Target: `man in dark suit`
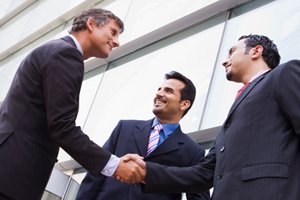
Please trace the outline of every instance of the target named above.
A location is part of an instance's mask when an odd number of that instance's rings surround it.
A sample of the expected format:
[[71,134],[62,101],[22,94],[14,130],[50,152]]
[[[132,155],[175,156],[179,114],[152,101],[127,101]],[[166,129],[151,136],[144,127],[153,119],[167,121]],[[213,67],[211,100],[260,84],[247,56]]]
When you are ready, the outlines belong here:
[[[186,134],[182,133],[179,123],[180,119],[184,116],[191,107],[194,101],[196,89],[192,82],[180,73],[176,72],[171,72],[165,75],[165,80],[159,88],[155,96],[154,101],[153,113],[155,114],[155,118],[147,121],[137,120],[121,120],[115,128],[110,137],[104,145],[104,148],[118,156],[122,156],[128,153],[134,153],[143,156],[144,160],[174,166],[190,166],[199,162],[204,155],[204,150],[197,144],[190,139]],[[88,173],[82,183],[76,200],[105,200],[109,199],[122,200],[172,200],[181,199],[181,193],[175,193],[171,194],[163,193],[142,193],[141,188],[141,184],[137,184],[131,185],[120,182],[113,178],[107,177],[95,177]],[[160,133],[158,145],[154,150],[150,147],[147,154],[148,143],[153,127],[159,123],[163,127]],[[202,194],[187,194],[187,200],[209,200],[209,191]]]
[[127,179],[131,176],[136,181],[140,180],[142,169],[132,161],[128,163],[101,148],[90,140],[88,136],[84,134],[80,128],[75,125],[75,121],[78,111],[79,95],[84,73],[84,65],[83,60],[92,57],[106,58],[110,53],[112,49],[119,46],[118,38],[123,29],[123,23],[119,18],[109,11],[101,9],[89,9],[74,19],[70,35],[63,38],[51,41],[33,50],[20,64],[7,95],[0,108],[0,161],[1,165],[0,176],[0,199],[29,200],[36,200],[40,199],[44,190],[57,157],[59,147],[61,147],[90,172],[95,175],[104,174],[108,176],[115,175]]
[[300,60],[293,60],[278,66],[280,58],[276,45],[267,37],[258,35],[241,36],[239,41],[231,48],[227,60],[222,64],[225,68],[227,80],[249,84],[247,88],[238,96],[232,106],[219,134],[216,139],[215,147],[211,149],[208,155],[195,166],[186,168],[166,167],[153,163],[147,163],[147,172],[145,180],[145,191],[166,192],[177,192],[181,191],[194,192],[205,190],[214,185],[212,200],[300,200],[299,182],[300,178],[300,97],[299,93],[300,83]]

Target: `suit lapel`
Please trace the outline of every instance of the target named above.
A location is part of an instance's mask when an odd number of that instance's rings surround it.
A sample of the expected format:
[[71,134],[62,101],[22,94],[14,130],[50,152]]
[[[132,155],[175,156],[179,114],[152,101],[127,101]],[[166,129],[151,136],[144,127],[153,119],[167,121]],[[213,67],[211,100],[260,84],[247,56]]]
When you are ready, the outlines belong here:
[[70,44],[72,46],[76,48],[77,48],[75,43],[71,37],[70,36],[66,36],[62,38],[60,38]]
[[244,91],[235,101],[231,107],[229,112],[227,118],[228,119],[240,104],[248,95],[257,84],[264,78],[267,73],[266,73],[262,75],[257,78],[252,82],[249,85]]
[[141,121],[137,123],[133,131],[133,135],[135,139],[137,147],[138,147],[139,153],[140,155],[145,156],[146,156],[147,149],[149,137],[151,127],[153,119],[151,120],[147,120],[149,121],[143,122]]
[[156,156],[163,154],[165,154],[176,150],[180,148],[180,145],[184,143],[184,142],[181,137],[181,134],[183,134],[179,126],[165,141],[161,144],[152,152],[147,156],[148,158]]

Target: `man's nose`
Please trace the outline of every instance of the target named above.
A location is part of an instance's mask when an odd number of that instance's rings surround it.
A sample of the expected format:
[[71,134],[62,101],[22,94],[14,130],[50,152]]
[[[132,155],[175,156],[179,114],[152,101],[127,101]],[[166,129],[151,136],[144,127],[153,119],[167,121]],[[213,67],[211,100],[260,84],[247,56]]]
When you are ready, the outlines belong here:
[[227,60],[225,61],[221,64],[225,67],[228,67],[226,66],[230,65],[230,61]]
[[113,47],[119,47],[120,46],[119,39],[118,38],[114,38],[113,41]]

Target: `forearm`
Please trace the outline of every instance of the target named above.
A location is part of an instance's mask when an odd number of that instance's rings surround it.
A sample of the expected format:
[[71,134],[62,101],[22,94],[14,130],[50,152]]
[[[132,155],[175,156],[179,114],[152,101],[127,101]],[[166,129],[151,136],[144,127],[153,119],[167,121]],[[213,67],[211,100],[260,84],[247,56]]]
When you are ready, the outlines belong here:
[[213,171],[209,170],[201,170],[198,165],[190,167],[170,167],[153,163],[147,162],[146,167],[147,167],[146,171],[145,184],[145,192],[166,192],[170,193],[187,192],[192,193],[205,192],[212,187],[213,177]]

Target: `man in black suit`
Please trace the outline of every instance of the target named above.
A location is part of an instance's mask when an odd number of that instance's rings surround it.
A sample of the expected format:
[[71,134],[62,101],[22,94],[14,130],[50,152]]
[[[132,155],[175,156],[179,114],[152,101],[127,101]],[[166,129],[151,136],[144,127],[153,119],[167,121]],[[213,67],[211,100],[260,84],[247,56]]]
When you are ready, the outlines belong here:
[[205,190],[214,186],[212,200],[219,200],[296,200],[300,199],[299,181],[300,177],[300,99],[299,91],[300,85],[300,60],[293,60],[278,66],[280,58],[276,45],[267,37],[259,35],[242,36],[236,44],[231,48],[227,60],[222,64],[225,68],[227,79],[231,81],[240,82],[248,85],[236,99],[232,106],[219,134],[216,139],[215,147],[210,150],[209,154],[196,165],[192,167],[182,168],[160,166],[155,163],[147,163],[147,173],[145,179],[145,191],[166,192],[177,192],[181,191],[194,192]]
[[33,50],[20,64],[7,95],[0,108],[0,161],[1,165],[0,176],[0,199],[29,200],[36,200],[40,199],[44,190],[57,157],[60,146],[92,174],[97,175],[103,174],[109,176],[115,175],[122,177],[126,180],[130,177],[136,181],[140,180],[142,171],[140,167],[132,161],[128,163],[106,151],[91,141],[88,136],[84,134],[80,128],[75,125],[75,121],[78,111],[79,95],[84,73],[84,60],[92,57],[105,58],[109,55],[112,49],[119,46],[118,36],[123,30],[123,23],[119,18],[109,11],[101,9],[88,9],[74,19],[70,35],[63,38],[51,41]]
[[[173,71],[165,75],[165,80],[158,89],[154,99],[154,104],[153,111],[155,118],[147,121],[137,120],[121,120],[115,128],[110,137],[103,147],[118,156],[122,156],[128,153],[134,153],[143,156],[145,161],[149,161],[174,166],[190,166],[198,163],[203,156],[205,152],[198,144],[194,142],[185,134],[181,130],[179,123],[180,119],[186,114],[193,104],[195,97],[196,89],[193,83],[187,78],[181,74]],[[122,183],[115,179],[110,177],[95,177],[88,173],[82,183],[77,196],[77,200],[102,200],[113,199],[120,200],[124,199],[139,200],[181,200],[182,196],[181,193],[168,194],[166,193],[142,193],[141,188],[141,184],[137,184],[131,185]],[[148,143],[152,131],[156,124],[162,124],[162,130],[160,133],[158,145],[151,153],[147,152]],[[209,191],[202,194],[187,194],[187,200],[209,200]]]

